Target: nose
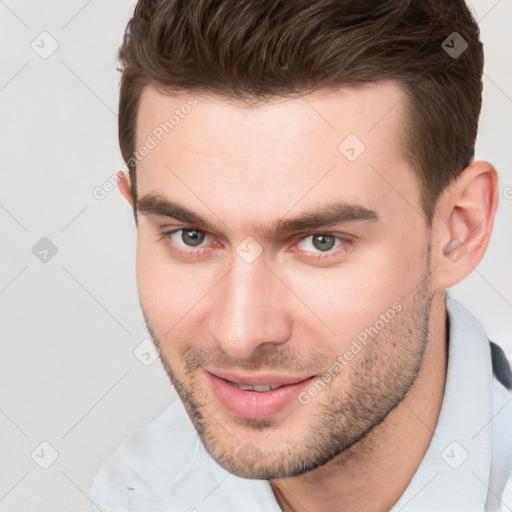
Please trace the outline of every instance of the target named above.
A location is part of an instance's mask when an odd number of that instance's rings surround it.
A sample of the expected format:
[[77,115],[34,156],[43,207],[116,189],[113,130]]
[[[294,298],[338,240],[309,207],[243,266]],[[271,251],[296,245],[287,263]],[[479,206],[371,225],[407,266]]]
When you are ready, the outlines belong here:
[[284,343],[291,337],[292,323],[290,292],[283,283],[266,264],[262,256],[250,264],[235,255],[232,269],[216,288],[215,306],[211,319],[211,327],[213,336],[226,353],[234,358],[247,359],[257,350]]

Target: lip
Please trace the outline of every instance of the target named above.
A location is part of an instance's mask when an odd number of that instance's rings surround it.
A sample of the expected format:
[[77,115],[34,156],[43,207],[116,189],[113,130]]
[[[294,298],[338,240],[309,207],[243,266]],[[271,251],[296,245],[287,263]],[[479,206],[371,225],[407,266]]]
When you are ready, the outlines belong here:
[[[304,377],[263,374],[253,375],[234,372],[213,370],[215,372],[205,371],[206,376],[210,389],[226,411],[231,414],[238,417],[257,420],[266,419],[276,415],[292,402],[296,400],[301,391],[306,388],[317,376]],[[272,384],[282,386],[273,390],[261,392],[240,390],[233,382],[246,385],[254,385]]]

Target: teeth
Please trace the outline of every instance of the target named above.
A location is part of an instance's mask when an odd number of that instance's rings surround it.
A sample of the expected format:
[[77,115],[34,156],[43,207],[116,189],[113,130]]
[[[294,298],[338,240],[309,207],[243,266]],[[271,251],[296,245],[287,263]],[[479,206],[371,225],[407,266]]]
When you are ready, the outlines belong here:
[[257,385],[253,386],[234,383],[236,386],[242,390],[248,391],[265,392],[275,389],[281,386],[278,385],[274,385],[270,384],[264,385]]

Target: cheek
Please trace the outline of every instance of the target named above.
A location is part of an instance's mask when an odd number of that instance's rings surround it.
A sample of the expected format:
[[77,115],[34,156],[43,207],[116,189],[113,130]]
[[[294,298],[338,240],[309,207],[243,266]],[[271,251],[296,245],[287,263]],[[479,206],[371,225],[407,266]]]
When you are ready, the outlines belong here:
[[160,242],[147,241],[143,235],[137,241],[136,271],[138,291],[141,304],[148,321],[157,336],[162,337],[186,315],[194,304],[198,302],[202,291],[199,285],[200,279],[192,274],[191,267],[185,267],[173,264],[165,254],[165,249]]
[[308,330],[324,331],[328,335],[323,339],[332,340],[332,349],[339,352],[344,350],[358,334],[374,324],[391,310],[387,317],[394,317],[396,308],[400,308],[425,276],[427,262],[425,241],[402,240],[404,241],[376,246],[362,252],[354,262],[337,268],[323,269],[305,268],[288,276],[290,286],[312,314],[303,307],[300,317]]

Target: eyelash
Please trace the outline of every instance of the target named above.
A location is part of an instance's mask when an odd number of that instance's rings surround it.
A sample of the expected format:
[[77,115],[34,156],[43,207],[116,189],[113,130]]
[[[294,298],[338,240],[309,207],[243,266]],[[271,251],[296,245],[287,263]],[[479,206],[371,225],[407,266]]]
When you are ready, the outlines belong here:
[[[308,253],[307,258],[313,260],[326,259],[330,257],[337,256],[340,250],[345,250],[353,244],[354,238],[346,235],[342,236],[327,232],[315,232],[311,233],[305,234],[298,239],[295,245],[310,237],[317,235],[324,235],[334,237],[342,243],[332,252],[328,251],[324,254],[320,253],[310,253],[307,251],[298,251]],[[160,235],[159,240],[164,242],[165,245],[174,253],[183,256],[201,257],[208,251],[208,247],[200,247],[197,249],[191,249],[187,250],[178,248],[170,241],[170,237],[174,234],[186,230],[197,231],[206,235],[209,236],[207,233],[199,229],[188,227],[179,228],[164,232]],[[291,249],[295,252],[295,247]]]

